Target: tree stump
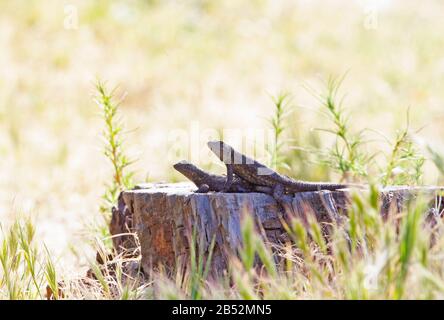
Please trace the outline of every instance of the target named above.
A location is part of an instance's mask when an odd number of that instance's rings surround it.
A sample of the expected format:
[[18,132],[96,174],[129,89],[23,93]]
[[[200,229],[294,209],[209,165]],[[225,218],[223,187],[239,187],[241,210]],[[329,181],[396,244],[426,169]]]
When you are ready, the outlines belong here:
[[[194,193],[195,187],[192,183],[176,183],[174,184],[148,184],[140,185],[133,190],[123,191],[120,195],[118,205],[114,208],[110,229],[113,236],[114,246],[118,251],[135,249],[139,245],[133,236],[127,233],[134,232],[137,236],[140,246],[142,268],[145,270],[162,265],[167,268],[176,266],[179,261],[183,263],[189,260],[191,238],[194,229],[200,253],[207,257],[213,236],[215,240],[212,262],[212,270],[221,271],[226,268],[229,255],[236,253],[242,242],[240,221],[243,212],[253,215],[255,221],[262,231],[262,236],[272,243],[278,243],[285,239],[286,234],[281,222],[281,218],[287,219],[290,214],[306,221],[308,214],[313,214],[320,223],[341,223],[346,215],[350,203],[349,198],[351,191],[347,189],[335,191],[302,192],[292,196],[288,195],[283,203],[279,204],[271,196],[261,193],[218,193],[212,192],[204,194]],[[443,188],[439,187],[390,187],[381,190],[380,196],[381,206],[381,213],[385,218],[392,212],[401,212],[409,200],[421,194],[425,194],[432,200],[428,214],[438,216],[442,209],[440,205],[436,208],[434,204]]]

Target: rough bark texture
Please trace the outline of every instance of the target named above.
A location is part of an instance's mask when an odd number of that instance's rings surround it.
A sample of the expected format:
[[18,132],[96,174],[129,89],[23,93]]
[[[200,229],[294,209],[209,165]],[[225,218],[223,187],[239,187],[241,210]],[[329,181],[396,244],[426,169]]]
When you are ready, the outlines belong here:
[[[246,213],[254,216],[258,229],[267,240],[273,243],[278,243],[288,238],[281,223],[281,218],[287,219],[293,215],[307,221],[308,214],[313,214],[317,220],[327,226],[333,222],[341,223],[346,216],[349,203],[350,190],[306,192],[287,197],[281,206],[269,195],[261,193],[210,193],[204,194],[194,193],[195,187],[189,183],[177,183],[175,184],[151,184],[141,185],[134,190],[121,192],[118,205],[113,211],[113,216],[110,228],[112,234],[135,232],[139,241],[142,258],[142,266],[145,270],[162,265],[168,268],[175,266],[177,262],[187,262],[189,258],[192,230],[196,230],[196,237],[200,252],[207,256],[213,236],[215,240],[212,263],[213,270],[220,271],[226,268],[228,256],[236,251],[242,243],[240,223],[242,214]],[[438,192],[443,188],[435,187],[392,187],[381,190],[380,200],[382,205],[381,213],[385,218],[390,214],[400,212],[409,200],[420,194],[427,194],[432,201],[429,215],[433,217],[441,212],[440,205],[433,209]],[[124,235],[114,237],[114,246],[119,251],[136,249],[138,244],[132,235]]]

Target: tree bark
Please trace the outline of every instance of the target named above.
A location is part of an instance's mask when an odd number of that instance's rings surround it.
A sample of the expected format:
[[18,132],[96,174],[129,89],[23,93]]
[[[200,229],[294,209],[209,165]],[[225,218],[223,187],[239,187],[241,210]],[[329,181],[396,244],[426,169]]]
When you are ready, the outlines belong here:
[[[113,238],[114,246],[118,252],[138,250],[140,242],[141,264],[145,271],[160,265],[169,268],[188,262],[190,257],[190,245],[193,232],[198,245],[197,254],[207,258],[214,237],[214,245],[212,263],[212,270],[219,272],[226,269],[228,259],[242,244],[241,228],[240,221],[243,213],[253,215],[255,222],[263,237],[268,241],[276,244],[288,239],[280,219],[286,220],[291,216],[299,217],[306,222],[308,215],[312,214],[323,225],[343,222],[350,204],[350,190],[306,192],[288,196],[279,204],[271,196],[261,193],[211,193],[202,194],[192,192],[196,189],[192,183],[177,183],[173,184],[147,184],[138,186],[133,190],[123,191],[120,196],[118,206],[114,208],[110,228]],[[434,207],[440,187],[390,187],[380,191],[381,214],[386,218],[391,214],[401,212],[408,202],[421,194],[425,194],[432,200],[429,212],[430,217],[438,216],[442,209],[441,205]],[[128,234],[132,232],[138,237]]]

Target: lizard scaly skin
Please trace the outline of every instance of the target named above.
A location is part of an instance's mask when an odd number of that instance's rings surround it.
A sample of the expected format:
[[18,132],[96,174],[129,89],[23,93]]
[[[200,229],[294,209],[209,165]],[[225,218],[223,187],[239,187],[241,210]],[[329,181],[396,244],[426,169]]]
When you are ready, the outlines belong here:
[[335,190],[350,187],[356,185],[317,182],[310,182],[295,180],[279,173],[237,151],[232,147],[222,141],[209,141],[208,146],[212,152],[216,154],[220,160],[224,162],[227,167],[227,179],[225,188],[229,188],[233,180],[233,174],[254,185],[261,186],[272,187],[275,197],[279,197],[284,193],[294,193],[310,191],[327,190]]
[[212,174],[207,172],[188,162],[184,160],[174,164],[173,167],[182,174],[194,183],[198,188],[197,193],[205,193],[209,191],[214,191],[219,192],[223,191],[230,192],[256,192],[254,191],[263,192],[270,192],[268,187],[268,190],[263,188],[262,189],[251,184],[238,177],[235,177],[230,187],[226,190],[224,190],[227,178],[225,176]]

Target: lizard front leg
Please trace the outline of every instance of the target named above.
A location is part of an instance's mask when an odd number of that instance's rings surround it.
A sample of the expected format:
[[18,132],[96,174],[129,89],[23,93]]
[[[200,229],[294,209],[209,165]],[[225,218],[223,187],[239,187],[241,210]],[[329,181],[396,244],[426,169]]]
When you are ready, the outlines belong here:
[[233,171],[233,166],[230,164],[226,164],[227,172],[227,178],[224,186],[222,191],[225,192],[226,192],[229,190],[233,183],[234,172]]
[[281,184],[276,184],[272,189],[272,195],[275,200],[281,202],[283,201],[284,193],[285,189],[283,185]]
[[286,205],[287,205],[284,198],[285,198],[285,189],[283,185],[281,184],[276,184],[272,189],[271,191],[272,195],[276,202],[283,217],[287,215],[287,210]]
[[283,203],[284,200],[285,190],[284,186],[281,184],[276,184],[276,185],[270,188],[271,187],[259,186],[254,186],[254,191],[264,193],[269,195],[273,197],[276,201],[279,204]]

